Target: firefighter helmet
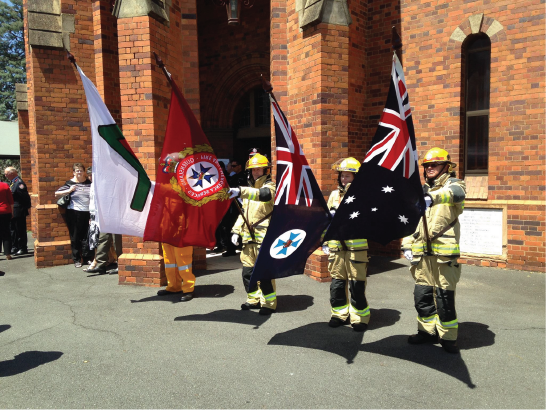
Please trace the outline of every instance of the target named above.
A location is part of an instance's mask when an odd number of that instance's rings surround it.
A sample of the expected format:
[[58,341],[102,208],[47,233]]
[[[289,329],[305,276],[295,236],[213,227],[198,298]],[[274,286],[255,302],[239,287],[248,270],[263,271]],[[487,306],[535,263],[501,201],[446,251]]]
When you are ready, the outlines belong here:
[[436,147],[434,147],[427,152],[424,157],[422,161],[423,166],[429,163],[450,163],[449,172],[451,172],[457,165],[452,162],[450,156],[446,150]]
[[332,170],[340,172],[350,172],[357,173],[361,165],[359,161],[352,157],[347,157],[349,158],[342,159],[335,162],[332,166]]
[[246,169],[259,168],[268,168],[271,166],[270,165],[268,158],[258,153],[254,155],[247,161],[246,165]]

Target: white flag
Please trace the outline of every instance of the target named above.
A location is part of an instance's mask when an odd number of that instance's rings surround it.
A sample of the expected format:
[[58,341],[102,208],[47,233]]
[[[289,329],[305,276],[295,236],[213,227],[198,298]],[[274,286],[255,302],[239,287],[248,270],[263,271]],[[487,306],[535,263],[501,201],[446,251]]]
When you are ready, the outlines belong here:
[[93,175],[92,182],[95,195],[96,218],[101,232],[108,233],[130,235],[143,237],[154,189],[154,185],[148,177],[144,169],[128,144],[112,117],[94,85],[85,75],[81,69],[77,67],[84,86],[89,111],[92,134],[92,161]]

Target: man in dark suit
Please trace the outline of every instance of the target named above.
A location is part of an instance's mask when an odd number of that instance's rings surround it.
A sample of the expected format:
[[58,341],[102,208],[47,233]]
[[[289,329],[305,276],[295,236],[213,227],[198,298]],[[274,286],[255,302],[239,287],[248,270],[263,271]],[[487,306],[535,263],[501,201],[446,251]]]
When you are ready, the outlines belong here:
[[10,187],[14,200],[13,211],[13,215],[10,226],[12,241],[12,245],[11,254],[22,255],[28,253],[27,240],[27,229],[26,218],[29,214],[28,210],[31,206],[31,202],[27,187],[23,180],[18,175],[18,171],[13,167],[6,167],[4,174],[9,181]]

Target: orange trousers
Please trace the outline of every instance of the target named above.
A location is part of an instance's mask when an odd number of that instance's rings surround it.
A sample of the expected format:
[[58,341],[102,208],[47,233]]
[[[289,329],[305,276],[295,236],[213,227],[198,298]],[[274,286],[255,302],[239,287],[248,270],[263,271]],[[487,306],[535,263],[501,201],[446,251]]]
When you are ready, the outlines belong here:
[[179,292],[190,293],[194,291],[195,281],[195,277],[192,271],[192,260],[193,248],[192,246],[180,248],[164,243],[162,244],[165,268],[165,271],[168,283],[166,290],[170,292]]

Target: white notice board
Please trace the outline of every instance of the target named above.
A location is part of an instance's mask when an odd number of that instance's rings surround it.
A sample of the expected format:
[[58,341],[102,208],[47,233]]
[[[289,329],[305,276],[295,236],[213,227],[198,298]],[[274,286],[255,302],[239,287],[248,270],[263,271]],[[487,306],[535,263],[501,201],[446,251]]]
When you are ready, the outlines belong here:
[[461,231],[460,246],[461,252],[477,254],[498,255],[502,255],[503,233],[503,209],[489,209],[465,208],[459,219],[461,226]]

